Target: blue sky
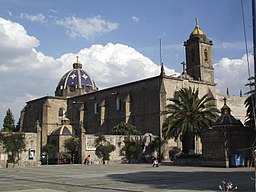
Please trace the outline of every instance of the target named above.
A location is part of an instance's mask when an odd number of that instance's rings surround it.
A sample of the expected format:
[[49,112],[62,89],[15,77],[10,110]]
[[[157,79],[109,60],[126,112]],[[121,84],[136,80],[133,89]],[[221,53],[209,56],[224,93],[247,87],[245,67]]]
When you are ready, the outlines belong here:
[[[75,52],[85,47],[89,47],[94,44],[121,43],[132,47],[157,63],[159,62],[159,38],[162,38],[162,57],[165,64],[166,65],[177,70],[182,70],[179,64],[184,58],[183,42],[188,38],[195,25],[195,18],[199,18],[199,24],[206,34],[208,38],[212,39],[214,43],[214,61],[216,62],[223,57],[240,58],[244,53],[244,47],[234,47],[225,48],[220,44],[225,42],[229,44],[244,44],[242,20],[241,5],[241,0],[218,0],[214,1],[208,0],[157,0],[137,1],[133,0],[129,1],[109,0],[110,1],[96,0],[92,1],[78,0],[72,1],[70,0],[58,1],[19,0],[15,1],[9,0],[7,1],[1,1],[1,16],[5,18],[22,24],[26,29],[29,35],[33,35],[40,40],[40,45],[37,49],[47,55],[55,57],[59,57],[63,54],[71,52]],[[82,37],[70,38],[66,33],[66,29],[62,26],[56,24],[55,20],[60,20],[66,17],[74,17],[83,19],[96,17],[99,16],[104,20],[112,23],[116,23],[118,27],[110,32],[87,39]],[[249,17],[251,16],[251,1],[244,0],[247,25],[248,39],[251,43],[251,21]],[[31,16],[41,14],[45,16],[44,22],[31,21],[20,17],[21,14],[26,14]],[[215,48],[218,45],[219,49]]]
[[[182,67],[180,63],[185,60],[183,42],[188,39],[195,26],[195,18],[199,18],[199,25],[209,39],[213,40],[213,61],[215,65],[215,80],[217,84],[217,90],[224,92],[228,86],[232,94],[238,94],[240,89],[246,90],[244,86],[248,77],[245,51],[242,17],[241,0],[235,0],[137,0],[122,1],[118,0],[71,0],[40,0],[0,0],[0,61],[0,90],[1,94],[0,105],[0,122],[8,107],[15,112],[17,120],[18,113],[28,100],[48,95],[53,95],[59,80],[64,73],[71,68],[77,54],[86,68],[93,77],[97,85],[102,88],[108,87],[156,75],[159,71],[160,56],[159,51],[159,39],[162,39],[162,60],[168,71],[181,73]],[[252,53],[252,34],[251,1],[244,0],[245,20],[249,52]],[[252,61],[252,57],[248,58]]]

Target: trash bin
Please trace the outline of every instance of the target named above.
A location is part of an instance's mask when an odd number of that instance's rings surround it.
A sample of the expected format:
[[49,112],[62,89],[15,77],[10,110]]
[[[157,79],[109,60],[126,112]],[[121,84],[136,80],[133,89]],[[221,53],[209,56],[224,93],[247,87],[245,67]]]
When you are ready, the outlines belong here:
[[245,159],[243,155],[241,154],[234,154],[232,155],[231,156],[231,166],[234,167],[244,167],[245,163]]

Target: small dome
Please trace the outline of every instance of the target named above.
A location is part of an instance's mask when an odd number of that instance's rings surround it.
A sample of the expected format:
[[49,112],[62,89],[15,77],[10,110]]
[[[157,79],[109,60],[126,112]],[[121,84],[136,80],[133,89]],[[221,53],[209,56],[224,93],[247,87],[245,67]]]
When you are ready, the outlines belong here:
[[201,29],[198,24],[198,20],[196,17],[196,24],[195,28],[190,35],[190,37],[194,36],[201,35],[205,36],[205,34]]
[[199,26],[196,26],[194,30],[191,34],[192,35],[205,35],[203,31],[201,30]]
[[70,125],[61,125],[63,126],[59,127],[53,131],[52,132],[50,135],[77,135],[77,133],[76,129],[75,129]]
[[231,114],[231,110],[226,103],[227,98],[222,99],[224,100],[224,104],[222,108],[221,109],[221,115],[215,122],[213,126],[213,127],[226,126],[230,125],[231,126],[241,126],[241,121],[238,120],[234,118]]
[[77,60],[78,61],[73,64],[73,69],[67,72],[61,79],[56,89],[55,95],[57,96],[61,96],[66,97],[75,96],[91,92],[99,90],[98,89],[95,83],[89,75],[89,74],[85,72],[82,68],[82,64]]

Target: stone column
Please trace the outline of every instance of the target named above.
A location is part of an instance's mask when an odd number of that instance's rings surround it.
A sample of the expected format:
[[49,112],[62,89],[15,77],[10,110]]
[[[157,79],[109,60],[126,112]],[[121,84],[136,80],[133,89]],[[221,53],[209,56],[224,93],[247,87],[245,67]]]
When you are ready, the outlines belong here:
[[35,158],[36,165],[40,165],[41,164],[40,160],[41,156],[42,142],[42,129],[41,129],[39,121],[37,119],[35,127],[37,132],[37,138],[36,157],[35,155],[36,160]]
[[86,139],[85,136],[84,119],[84,104],[80,104],[79,108],[78,109],[79,131],[79,162],[82,164],[85,157],[85,149],[86,151],[85,145],[86,141],[84,140]]
[[129,94],[125,97],[124,102],[124,109],[125,123],[129,123],[131,112],[130,107],[131,109],[130,95]]

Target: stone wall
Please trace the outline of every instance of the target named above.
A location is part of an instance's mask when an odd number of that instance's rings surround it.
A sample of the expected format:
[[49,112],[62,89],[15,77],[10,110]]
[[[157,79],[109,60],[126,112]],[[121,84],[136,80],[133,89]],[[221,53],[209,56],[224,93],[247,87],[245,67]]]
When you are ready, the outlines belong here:
[[31,166],[39,166],[40,164],[40,159],[37,158],[37,152],[38,154],[37,147],[37,134],[35,133],[24,133],[25,135],[25,140],[26,146],[25,151],[22,152],[20,156],[20,160],[17,165],[9,164],[7,163],[8,157],[8,156],[5,152],[2,146],[0,146],[0,168],[10,168],[14,166],[20,167]]

